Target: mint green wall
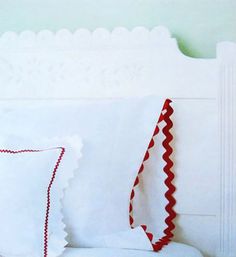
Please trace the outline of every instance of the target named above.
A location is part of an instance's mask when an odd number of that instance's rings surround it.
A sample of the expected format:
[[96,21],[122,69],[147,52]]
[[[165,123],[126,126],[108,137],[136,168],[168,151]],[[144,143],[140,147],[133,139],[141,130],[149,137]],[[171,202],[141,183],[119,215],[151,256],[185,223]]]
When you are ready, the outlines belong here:
[[183,52],[188,55],[198,57],[213,57],[215,54],[215,46],[216,42],[224,40],[231,40],[236,41],[236,0],[0,0],[0,33],[9,30],[20,31],[29,29],[36,31],[47,28],[55,31],[61,28],[68,28],[72,31],[79,27],[85,27],[92,29],[99,27],[105,27],[111,29],[117,26],[125,26],[131,29],[132,28],[139,25],[144,25],[151,28],[157,25],[164,25],[168,26],[173,35],[178,38],[180,46]]

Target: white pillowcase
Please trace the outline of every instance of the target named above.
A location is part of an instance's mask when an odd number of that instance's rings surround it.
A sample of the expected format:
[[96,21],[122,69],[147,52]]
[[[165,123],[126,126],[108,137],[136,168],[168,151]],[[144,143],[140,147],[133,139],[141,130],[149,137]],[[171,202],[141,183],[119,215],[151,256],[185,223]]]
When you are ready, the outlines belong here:
[[171,104],[171,100],[167,99],[164,104],[162,114],[155,129],[153,136],[149,144],[142,163],[140,166],[139,173],[135,181],[131,196],[130,214],[132,227],[141,226],[152,243],[153,250],[158,251],[170,242],[173,237],[173,231],[175,227],[173,220],[177,216],[174,210],[175,200],[173,194],[175,190],[175,186],[173,185],[174,175],[172,171],[173,162],[171,159],[171,155],[173,150],[171,146],[171,142],[173,138],[171,132],[173,124],[171,118],[173,111]]
[[[68,138],[62,141],[57,139],[45,139],[29,140],[21,138],[18,135],[9,137],[5,136],[0,143],[0,209],[0,225],[1,229],[0,238],[0,255],[10,257],[57,257],[64,251],[66,234],[64,230],[64,225],[62,221],[61,204],[61,200],[63,196],[63,191],[68,184],[68,180],[73,177],[73,173],[78,166],[78,161],[82,144],[78,137]],[[77,150],[70,146],[70,141],[77,141]]]
[[[83,156],[80,165],[80,169],[76,174],[67,191],[63,202],[64,206],[63,212],[65,216],[64,220],[67,227],[69,245],[75,247],[114,247],[152,250],[152,246],[143,229],[139,226],[131,230],[129,222],[129,198],[137,173],[161,112],[163,101],[157,97],[151,97],[120,99],[88,100],[53,102],[30,102],[8,105],[2,108],[1,118],[4,124],[0,129],[0,133],[10,132],[28,135],[33,138],[37,136],[54,136],[61,137],[73,134],[80,134],[84,141]],[[136,209],[140,212],[142,205]]]

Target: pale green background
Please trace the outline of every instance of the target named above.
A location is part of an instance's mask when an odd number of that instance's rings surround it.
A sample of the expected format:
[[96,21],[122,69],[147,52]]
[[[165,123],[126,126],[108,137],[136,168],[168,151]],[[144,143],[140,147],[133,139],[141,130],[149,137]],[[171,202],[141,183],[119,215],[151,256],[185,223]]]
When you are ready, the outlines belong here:
[[98,27],[105,27],[111,30],[117,26],[125,26],[131,29],[136,26],[143,25],[151,28],[157,25],[166,25],[174,36],[178,38],[181,50],[188,55],[196,57],[211,57],[215,56],[215,48],[216,42],[227,40],[236,41],[236,0],[0,0],[0,33],[10,30],[19,32],[27,29],[38,31],[42,29],[50,29],[55,31],[61,28],[67,28],[73,31],[77,28],[84,27],[91,29]]

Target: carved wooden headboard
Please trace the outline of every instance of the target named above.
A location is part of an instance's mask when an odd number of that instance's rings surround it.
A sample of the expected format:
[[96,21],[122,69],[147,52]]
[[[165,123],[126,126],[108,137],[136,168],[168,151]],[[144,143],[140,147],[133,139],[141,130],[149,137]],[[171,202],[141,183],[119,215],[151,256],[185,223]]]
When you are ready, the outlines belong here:
[[228,42],[222,42],[217,45],[217,57],[213,59],[199,59],[187,57],[180,52],[176,41],[164,27],[157,27],[150,31],[142,27],[138,27],[130,32],[124,28],[117,28],[111,32],[101,28],[91,32],[85,29],[80,29],[73,33],[66,30],[61,30],[54,34],[49,31],[42,31],[37,34],[29,31],[25,31],[18,35],[13,32],[7,32],[0,37],[0,97],[1,101],[35,100],[46,99],[50,101],[54,99],[75,99],[83,97],[116,97],[155,94],[164,97],[172,98],[175,111],[174,120],[175,126],[173,132],[175,134],[174,153],[177,192],[175,196],[177,200],[176,210],[178,214],[176,221],[176,241],[184,242],[199,248],[206,256],[231,257],[236,257],[236,44]]

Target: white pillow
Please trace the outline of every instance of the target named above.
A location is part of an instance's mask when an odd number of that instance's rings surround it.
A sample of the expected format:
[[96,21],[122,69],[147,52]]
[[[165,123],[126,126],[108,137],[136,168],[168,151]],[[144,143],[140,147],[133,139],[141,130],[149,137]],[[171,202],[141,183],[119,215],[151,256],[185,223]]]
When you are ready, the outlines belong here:
[[[62,142],[57,139],[38,139],[35,141],[29,141],[18,136],[18,135],[9,137],[1,138],[0,146],[0,209],[0,225],[1,229],[0,238],[0,255],[10,257],[57,257],[64,251],[66,232],[65,234],[61,210],[61,200],[63,196],[63,192],[78,165],[78,159],[80,156],[81,142],[78,137],[70,138],[63,140]],[[69,145],[69,141],[77,141],[77,151]]]
[[[151,97],[120,99],[87,100],[54,102],[28,102],[3,108],[1,117],[4,125],[0,129],[1,134],[11,131],[15,133],[17,128],[18,133],[33,137],[38,136],[56,136],[60,137],[73,134],[80,134],[84,141],[83,156],[80,165],[80,169],[65,194],[63,211],[67,228],[69,245],[75,247],[114,247],[152,250],[153,247],[143,228],[138,223],[136,228],[131,230],[129,220],[129,202],[130,194],[146,149],[152,136],[162,109],[163,101],[157,97]],[[154,218],[163,222],[165,218],[159,216]],[[137,206],[137,211],[141,210],[142,206]],[[165,198],[161,195],[161,202]],[[159,181],[160,186],[164,181]],[[146,223],[152,223],[149,219]]]

